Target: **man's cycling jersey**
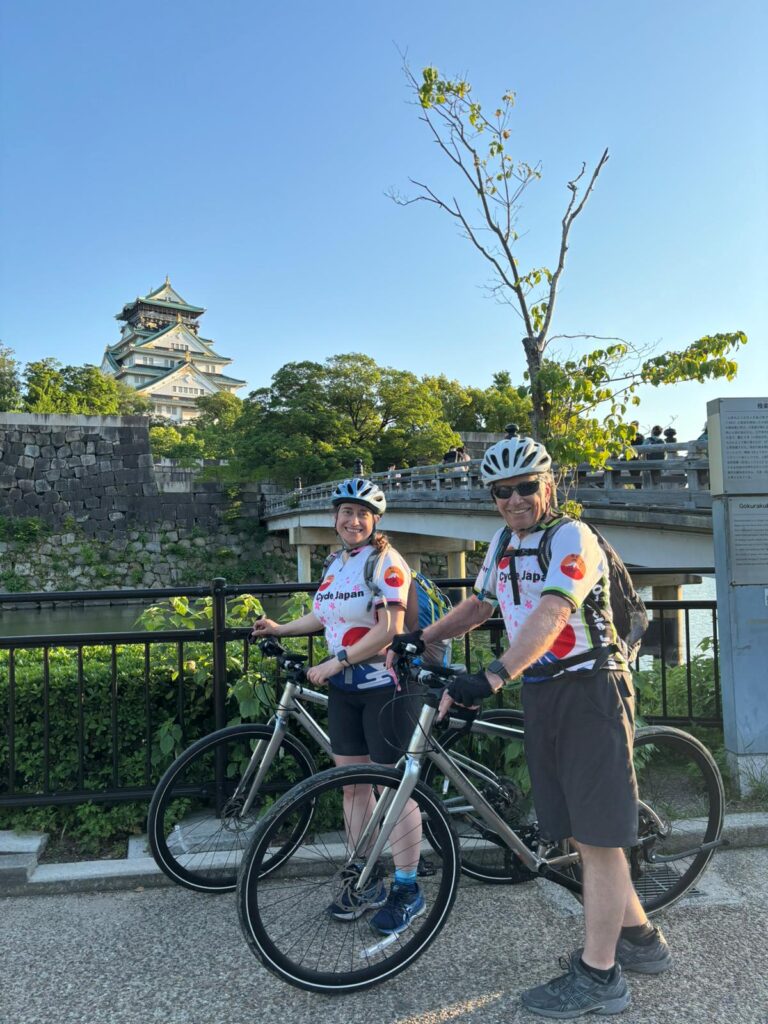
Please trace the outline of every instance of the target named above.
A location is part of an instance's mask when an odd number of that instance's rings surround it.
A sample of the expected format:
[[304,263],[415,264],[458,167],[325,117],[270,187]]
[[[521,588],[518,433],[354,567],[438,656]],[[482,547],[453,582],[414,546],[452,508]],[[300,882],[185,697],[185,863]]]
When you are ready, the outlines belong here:
[[[374,550],[370,544],[352,551],[340,553],[329,565],[313,600],[313,612],[324,627],[326,642],[331,653],[350,647],[360,640],[377,624],[377,612],[384,604],[388,607],[406,607],[412,572],[400,554],[390,547],[377,557],[373,581],[381,593],[374,597],[364,581],[365,564]],[[380,668],[366,678],[352,679],[342,688],[366,689],[395,683],[392,674]],[[371,657],[380,661],[383,657],[383,651]],[[353,666],[361,671],[364,666]]]
[[[545,575],[536,552],[549,526],[540,524],[521,540],[513,531],[507,549],[496,567],[495,559],[503,527],[494,535],[474,587],[475,594],[500,608],[511,645],[527,619],[545,594],[557,594],[573,605],[570,619],[556,639],[551,649],[524,671],[523,678],[525,682],[537,682],[570,671],[584,671],[593,668],[597,656],[581,660],[578,656],[616,643],[617,638],[611,615],[608,570],[606,559],[593,533],[577,520],[561,524],[552,536],[550,563]],[[622,669],[626,667],[621,655],[611,654],[601,667]],[[566,664],[572,658],[577,664]]]

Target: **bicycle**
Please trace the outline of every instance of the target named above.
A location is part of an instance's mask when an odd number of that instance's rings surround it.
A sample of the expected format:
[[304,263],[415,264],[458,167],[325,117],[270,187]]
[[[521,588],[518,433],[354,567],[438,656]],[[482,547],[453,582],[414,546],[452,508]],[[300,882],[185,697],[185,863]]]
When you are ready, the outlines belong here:
[[[263,655],[274,658],[287,678],[274,712],[267,723],[248,723],[225,727],[196,741],[171,764],[158,782],[148,810],[147,830],[151,852],[160,869],[175,883],[198,892],[217,894],[235,891],[238,865],[258,820],[280,795],[317,772],[316,760],[304,744],[288,730],[292,721],[330,758],[330,737],[305,705],[327,706],[327,695],[306,687],[305,656],[288,651],[273,637],[257,642]],[[515,881],[516,873],[485,864],[485,852],[473,857],[468,848],[462,870],[476,878],[489,881]],[[300,842],[306,822],[298,825],[295,832],[262,868],[264,874],[278,868]],[[490,711],[482,717],[502,725],[518,726],[522,720],[521,712],[501,708]],[[447,737],[443,744],[449,748],[459,739],[464,724],[460,717],[452,716],[449,725],[457,735]]]
[[[271,972],[301,989],[330,993],[364,989],[398,974],[426,950],[444,926],[455,898],[464,848],[496,869],[496,880],[545,877],[581,895],[579,855],[566,844],[545,844],[527,807],[512,800],[507,784],[464,750],[449,752],[433,735],[438,705],[451,669],[409,670],[427,689],[421,714],[405,755],[394,769],[373,765],[332,768],[304,781],[283,796],[259,822],[240,866],[237,895],[240,924],[249,948]],[[670,727],[650,727],[636,731],[635,756],[640,791],[638,844],[627,851],[633,882],[647,913],[652,914],[678,901],[694,885],[721,844],[724,795],[717,764],[701,742],[681,731]],[[427,908],[399,934],[382,935],[373,932],[365,906],[366,893],[376,890],[392,867],[393,852],[387,841],[409,798],[419,806],[430,871],[419,879]],[[482,734],[499,738],[503,746],[523,739],[523,724],[503,725],[479,717],[465,729],[448,731],[452,746]],[[373,810],[358,835],[350,835],[341,811],[344,788],[365,786]],[[362,914],[354,921],[336,922],[325,912],[344,886],[352,886]],[[294,848],[278,870],[263,870],[287,841]],[[488,799],[468,777],[478,777]]]

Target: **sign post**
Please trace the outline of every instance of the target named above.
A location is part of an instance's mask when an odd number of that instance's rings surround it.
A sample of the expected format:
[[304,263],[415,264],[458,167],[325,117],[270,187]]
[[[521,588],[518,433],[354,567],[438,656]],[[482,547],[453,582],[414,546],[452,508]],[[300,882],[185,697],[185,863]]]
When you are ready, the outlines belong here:
[[757,781],[768,781],[768,397],[758,398],[718,399],[707,403],[710,482],[713,504],[713,529],[725,746],[730,768],[741,792],[748,793]]

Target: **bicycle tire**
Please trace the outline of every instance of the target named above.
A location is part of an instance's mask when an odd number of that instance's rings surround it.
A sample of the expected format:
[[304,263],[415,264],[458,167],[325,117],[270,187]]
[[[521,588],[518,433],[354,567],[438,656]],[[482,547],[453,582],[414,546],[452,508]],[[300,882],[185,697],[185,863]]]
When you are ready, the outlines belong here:
[[[534,820],[529,782],[524,764],[522,737],[513,739],[485,738],[464,729],[455,729],[440,738],[440,745],[451,755],[478,761],[496,775],[498,785],[483,784],[469,772],[470,778],[509,825],[518,831],[531,830]],[[450,784],[432,761],[427,761],[423,771],[423,781],[426,786],[439,794],[457,835],[460,847],[462,873],[477,880],[493,884],[515,884],[535,877],[506,845],[489,837],[487,829],[461,798],[449,788]],[[522,711],[506,708],[490,708],[482,712],[480,719],[520,730],[523,722]],[[431,845],[437,850],[437,841],[425,826],[425,833]],[[505,774],[514,761],[514,778]]]
[[[151,852],[160,869],[175,883],[198,892],[217,894],[235,891],[238,865],[258,819],[276,799],[298,782],[313,775],[316,769],[312,756],[303,744],[290,734],[285,734],[276,757],[246,818],[237,817],[237,808],[231,801],[244,766],[256,743],[272,737],[273,727],[260,723],[247,723],[224,728],[201,738],[181,754],[166,771],[158,783],[149,806],[147,828]],[[265,872],[276,868],[291,852],[301,836],[299,828],[264,867]],[[215,773],[217,757],[222,759],[226,774],[222,787],[217,791]],[[310,817],[301,825],[306,831]]]
[[[422,817],[427,819],[440,839],[440,854],[431,854],[430,873],[418,876],[427,907],[399,936],[385,937],[374,931],[364,910],[356,920],[340,922],[329,915],[329,907],[338,897],[342,874],[349,861],[343,811],[343,787],[364,786],[376,800],[399,786],[403,775],[395,769],[376,766],[346,766],[325,771],[300,784],[279,800],[260,822],[240,866],[237,900],[241,928],[251,951],[269,971],[296,987],[315,992],[338,993],[362,990],[396,975],[425,951],[441,930],[452,907],[460,875],[458,847],[450,823],[435,795],[419,782],[412,793]],[[261,863],[270,856],[271,844],[280,844],[284,828],[292,829],[294,817],[300,820],[307,802],[318,809],[312,829],[290,859],[265,878]],[[390,863],[375,877],[383,883],[383,871],[392,874]]]

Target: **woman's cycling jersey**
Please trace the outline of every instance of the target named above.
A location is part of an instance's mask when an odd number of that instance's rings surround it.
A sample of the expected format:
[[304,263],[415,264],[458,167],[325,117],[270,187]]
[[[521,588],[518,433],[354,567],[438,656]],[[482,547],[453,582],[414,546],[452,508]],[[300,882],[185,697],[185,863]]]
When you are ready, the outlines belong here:
[[[406,608],[412,573],[407,564],[397,551],[389,547],[377,558],[373,580],[380,593],[374,597],[364,581],[365,566],[374,549],[370,544],[352,551],[340,553],[330,564],[314,598],[313,613],[323,625],[329,651],[333,653],[353,645],[361,639],[376,625],[378,611],[383,605]],[[391,684],[395,681],[389,672],[385,676],[370,679],[369,685]],[[359,682],[354,688],[369,688]]]
[[[532,532],[521,539],[513,531],[507,549],[496,567],[495,560],[503,527],[494,535],[474,587],[475,593],[501,610],[510,643],[514,643],[517,634],[544,594],[556,594],[566,599],[572,606],[571,618],[556,639],[551,649],[525,670],[523,677],[526,682],[540,681],[568,671],[588,671],[595,665],[595,657],[581,660],[577,656],[617,643],[611,614],[608,569],[605,557],[593,533],[583,524],[573,521],[561,524],[552,536],[550,564],[544,575],[537,552],[548,526],[540,523]],[[611,655],[601,667],[626,668],[623,658]],[[558,664],[572,658],[577,664]],[[517,573],[516,589],[512,576]]]

